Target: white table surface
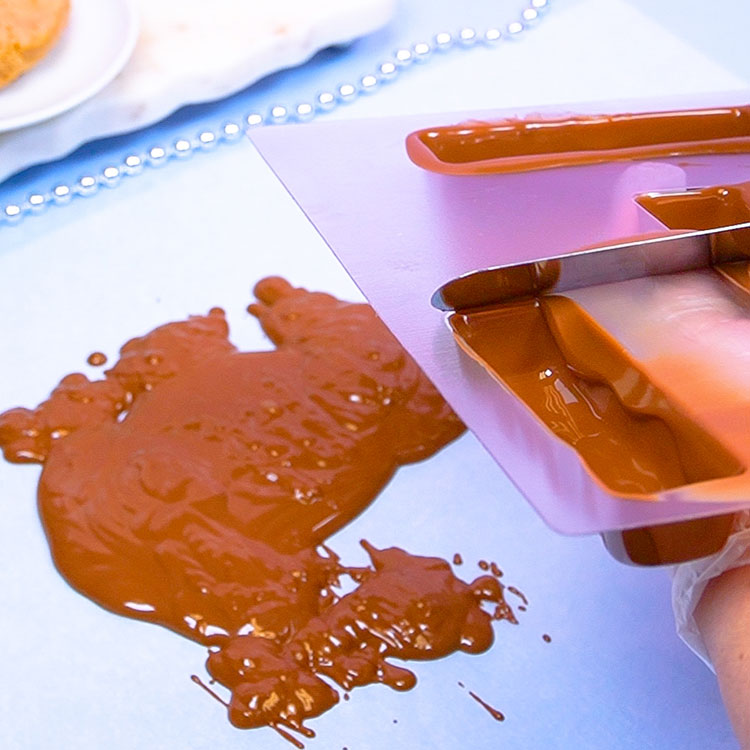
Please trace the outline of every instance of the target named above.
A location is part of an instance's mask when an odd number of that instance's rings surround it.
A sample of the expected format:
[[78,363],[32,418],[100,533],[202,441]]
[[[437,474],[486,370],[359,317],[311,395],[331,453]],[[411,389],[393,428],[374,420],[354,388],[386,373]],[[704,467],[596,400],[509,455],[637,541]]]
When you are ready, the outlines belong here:
[[[467,561],[458,574],[472,577],[478,559],[494,559],[531,602],[518,627],[499,623],[494,649],[479,657],[458,656],[415,666],[421,683],[407,695],[378,686],[356,691],[350,700],[311,724],[319,735],[309,748],[586,748],[736,748],[711,673],[675,638],[669,601],[669,578],[664,571],[627,568],[611,560],[597,538],[564,538],[548,530],[471,436],[465,436],[428,462],[403,469],[374,505],[332,541],[345,560],[359,561],[358,538],[449,558],[459,551]],[[120,343],[158,324],[219,305],[227,309],[237,342],[249,348],[265,344],[244,312],[253,282],[267,274],[281,274],[302,285],[358,298],[354,285],[247,140],[122,182],[118,187],[0,228],[0,350],[3,364],[0,409],[38,403],[64,373],[81,369],[89,352],[101,349],[113,358]],[[270,731],[242,732],[232,728],[216,705],[188,677],[202,672],[203,650],[163,629],[109,615],[71,590],[52,569],[33,503],[37,468],[0,465],[0,586],[5,593],[0,638],[6,646],[0,720],[0,748],[288,748]],[[742,0],[721,3],[631,0],[558,0],[541,25],[513,44],[441,55],[376,93],[328,116],[344,118],[683,95],[744,89],[750,84],[750,60],[744,52],[750,9]],[[434,3],[437,27],[504,20],[517,5],[482,2],[466,4]],[[431,11],[429,0],[403,0],[397,28],[382,38],[415,41]],[[508,715],[504,724],[495,723],[456,685],[459,680]],[[48,176],[69,174],[77,164],[61,161]]]

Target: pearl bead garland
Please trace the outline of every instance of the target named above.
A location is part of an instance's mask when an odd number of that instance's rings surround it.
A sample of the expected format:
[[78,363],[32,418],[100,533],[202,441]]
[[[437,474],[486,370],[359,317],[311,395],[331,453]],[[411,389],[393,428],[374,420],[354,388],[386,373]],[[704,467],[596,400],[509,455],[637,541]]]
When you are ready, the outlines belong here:
[[8,204],[0,209],[0,225],[18,223],[24,216],[38,214],[49,205],[67,205],[73,198],[94,196],[101,187],[115,188],[123,177],[137,176],[145,167],[158,168],[171,161],[190,157],[197,151],[209,151],[219,145],[238,141],[245,132],[260,126],[283,124],[289,122],[307,122],[344,104],[351,103],[360,96],[374,93],[384,84],[391,82],[414,63],[427,63],[434,52],[445,53],[455,49],[464,49],[479,45],[493,47],[503,40],[513,40],[533,26],[550,5],[550,0],[532,0],[522,11],[520,20],[510,22],[503,29],[492,27],[480,31],[472,27],[462,27],[455,33],[440,31],[433,36],[430,42],[420,40],[409,47],[397,49],[392,58],[379,64],[375,72],[366,73],[358,78],[356,83],[343,82],[333,90],[319,92],[308,102],[300,102],[293,106],[274,104],[264,113],[251,111],[239,122],[230,121],[215,130],[203,130],[194,138],[179,138],[170,145],[156,145],[142,153],[127,154],[121,165],[109,165],[96,175],[85,175],[72,184],[59,184],[46,193],[32,193],[22,202]]

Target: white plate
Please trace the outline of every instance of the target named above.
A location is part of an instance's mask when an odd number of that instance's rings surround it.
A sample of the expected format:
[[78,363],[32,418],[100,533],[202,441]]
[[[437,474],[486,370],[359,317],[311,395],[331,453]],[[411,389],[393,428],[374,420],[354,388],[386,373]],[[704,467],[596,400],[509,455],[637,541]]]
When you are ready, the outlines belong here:
[[138,34],[137,14],[131,0],[72,0],[69,24],[56,44],[39,64],[0,91],[0,132],[21,128],[50,118],[74,107],[97,93],[109,83],[123,67],[132,53]]
[[[383,26],[393,15],[396,0],[274,0],[270,2],[251,2],[247,0],[179,0],[72,0],[89,32],[72,46],[89,47],[83,69],[102,71],[108,58],[104,51],[117,48],[120,36],[107,42],[106,35],[127,29],[131,18],[130,3],[136,7],[140,25],[134,52],[120,74],[96,95],[51,120],[20,128],[20,118],[12,132],[3,132],[2,121],[6,117],[5,90],[0,91],[0,180],[32,165],[60,158],[87,141],[136,130],[155,123],[185,104],[219,99],[240,90],[272,72],[304,63],[321,48],[348,42]],[[63,88],[77,75],[72,71],[43,86],[44,93]],[[55,60],[51,55],[33,74],[54,66]],[[61,55],[71,40],[66,39],[54,53]],[[122,14],[121,21],[112,21],[117,7]],[[8,86],[8,97],[17,84]]]

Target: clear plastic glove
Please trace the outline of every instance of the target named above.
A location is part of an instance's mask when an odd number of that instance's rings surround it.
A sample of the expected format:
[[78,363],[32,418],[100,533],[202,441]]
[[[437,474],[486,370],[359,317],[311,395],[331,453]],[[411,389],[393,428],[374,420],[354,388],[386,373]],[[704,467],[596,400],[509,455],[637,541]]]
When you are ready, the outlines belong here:
[[716,673],[721,693],[730,719],[742,748],[750,750],[750,511],[743,511],[736,516],[732,533],[725,546],[719,553],[709,557],[676,566],[673,572],[673,605],[678,633],[693,651]]

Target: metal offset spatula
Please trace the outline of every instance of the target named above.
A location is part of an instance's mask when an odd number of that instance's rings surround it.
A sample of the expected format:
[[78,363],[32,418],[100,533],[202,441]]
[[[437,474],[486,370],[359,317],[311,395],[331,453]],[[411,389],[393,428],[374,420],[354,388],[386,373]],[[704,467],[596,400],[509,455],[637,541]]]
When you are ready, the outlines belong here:
[[562,293],[583,287],[619,282],[640,277],[670,274],[710,267],[722,271],[724,265],[750,260],[750,222],[732,226],[610,244],[522,264],[513,264],[486,268],[464,274],[445,283],[432,295],[431,304],[439,310],[458,312],[510,301],[515,298],[545,293]]

